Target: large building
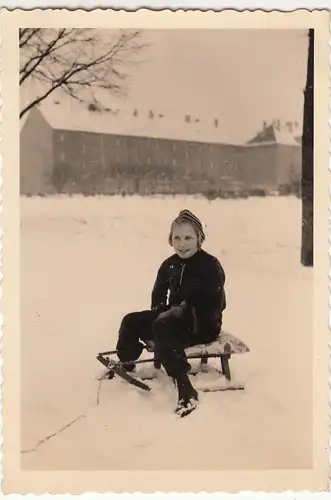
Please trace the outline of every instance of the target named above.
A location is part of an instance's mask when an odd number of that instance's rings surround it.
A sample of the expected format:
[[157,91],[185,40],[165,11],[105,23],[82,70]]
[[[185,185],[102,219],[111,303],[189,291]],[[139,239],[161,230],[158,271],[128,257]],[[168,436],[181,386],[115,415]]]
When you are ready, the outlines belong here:
[[301,131],[298,123],[289,121],[282,124],[279,120],[275,120],[270,124],[264,123],[262,130],[245,145],[245,171],[248,176],[247,182],[250,183],[252,179],[257,180],[259,185],[273,190],[277,190],[288,185],[299,184],[301,179]]
[[91,193],[115,193],[196,192],[260,187],[269,190],[276,190],[280,184],[290,183],[301,175],[301,143],[295,139],[293,132],[282,130],[277,122],[265,128],[261,133],[245,144],[235,144],[226,134],[218,119],[202,120],[188,114],[180,119],[171,120],[164,114],[149,110],[143,111],[135,109],[107,109],[102,111],[93,105],[69,109],[59,101],[50,101],[32,109],[21,126],[20,143],[20,188],[22,194],[52,193],[57,191]]

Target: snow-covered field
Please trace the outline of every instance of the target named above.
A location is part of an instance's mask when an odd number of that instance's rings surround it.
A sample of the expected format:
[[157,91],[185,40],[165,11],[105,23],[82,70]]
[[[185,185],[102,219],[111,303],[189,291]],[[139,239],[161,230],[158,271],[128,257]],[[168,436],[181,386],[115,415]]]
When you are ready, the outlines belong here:
[[[78,197],[21,198],[21,435],[22,467],[27,469],[88,470],[177,469],[222,470],[309,469],[312,465],[312,332],[313,270],[300,265],[301,201],[294,198],[281,198],[209,201],[192,197],[160,198]],[[96,353],[114,347],[121,318],[125,313],[150,307],[150,293],[158,266],[171,250],[166,241],[170,224],[181,208],[188,208],[198,215],[206,227],[207,238],[203,248],[219,257],[226,271],[228,307],[224,317],[224,327],[250,345],[251,353],[232,357],[233,378],[246,382],[246,390],[201,394],[199,408],[187,418],[177,419],[173,414],[176,395],[168,380],[156,380],[150,383],[154,389],[150,395],[119,380],[104,381],[100,387],[96,378],[102,369],[95,358]]]

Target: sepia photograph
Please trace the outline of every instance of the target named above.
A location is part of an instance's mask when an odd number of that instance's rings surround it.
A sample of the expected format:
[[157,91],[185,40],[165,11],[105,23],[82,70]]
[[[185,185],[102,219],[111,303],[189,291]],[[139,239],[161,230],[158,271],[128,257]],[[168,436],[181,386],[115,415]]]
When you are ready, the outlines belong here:
[[[19,99],[18,109],[19,159],[19,234],[20,466],[22,473],[120,471],[246,472],[307,471],[316,469],[314,441],[314,342],[316,327],[316,250],[314,239],[321,226],[316,225],[316,93],[325,77],[316,78],[316,44],[321,42],[314,22],[289,26],[247,25],[202,27],[135,25],[102,27],[50,22],[41,22],[22,20],[17,31]],[[238,490],[250,488],[242,480]]]

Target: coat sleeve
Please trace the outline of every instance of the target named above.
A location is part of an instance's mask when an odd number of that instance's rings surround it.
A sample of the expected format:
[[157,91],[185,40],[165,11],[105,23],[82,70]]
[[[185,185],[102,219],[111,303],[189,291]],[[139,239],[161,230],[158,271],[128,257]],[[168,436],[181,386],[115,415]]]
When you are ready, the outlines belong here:
[[167,262],[163,262],[158,271],[156,279],[152,290],[151,299],[151,309],[156,311],[161,312],[167,309],[167,295],[169,283],[168,276],[168,267],[166,263]]
[[187,298],[187,302],[194,306],[199,306],[207,309],[214,308],[224,310],[226,306],[225,291],[224,292],[225,280],[225,273],[219,261],[215,258],[210,261],[204,270],[204,274],[201,277],[195,284],[189,292]]

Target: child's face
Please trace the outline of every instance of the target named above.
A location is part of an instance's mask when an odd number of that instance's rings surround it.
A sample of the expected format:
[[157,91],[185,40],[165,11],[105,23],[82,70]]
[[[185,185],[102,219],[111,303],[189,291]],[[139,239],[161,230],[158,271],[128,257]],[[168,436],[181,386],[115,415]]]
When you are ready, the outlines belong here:
[[183,223],[175,225],[172,231],[172,244],[175,251],[182,259],[188,258],[194,254],[198,249],[198,240],[197,235],[193,227],[190,223]]

